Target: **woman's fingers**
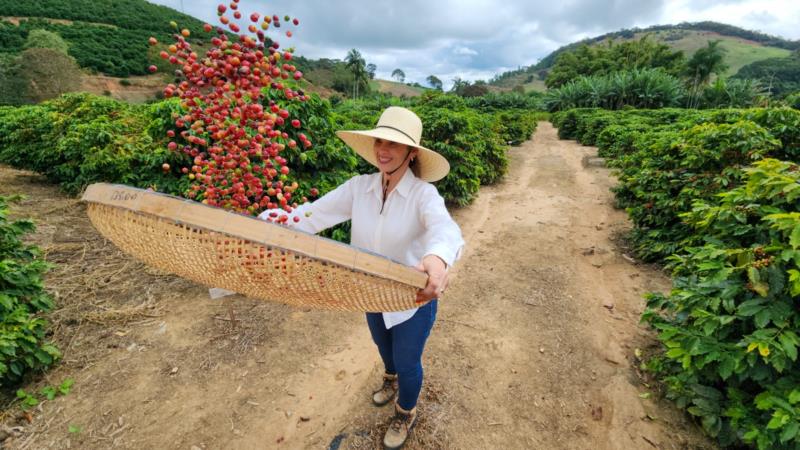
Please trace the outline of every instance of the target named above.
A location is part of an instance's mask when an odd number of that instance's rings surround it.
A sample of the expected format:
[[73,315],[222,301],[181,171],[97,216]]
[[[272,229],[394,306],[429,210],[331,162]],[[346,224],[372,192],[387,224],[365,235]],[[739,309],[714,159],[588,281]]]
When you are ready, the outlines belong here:
[[419,303],[425,302],[442,296],[447,285],[447,274],[446,272],[442,274],[434,274],[430,275],[428,282],[425,288],[418,291],[416,301]]
[[440,293],[444,293],[449,283],[449,277],[447,272],[445,272],[441,280],[439,290]]
[[439,258],[435,256],[426,257],[426,258],[416,266],[417,269],[428,273],[429,277],[425,288],[417,291],[417,303],[425,302],[442,296],[448,284],[448,272],[445,263]]

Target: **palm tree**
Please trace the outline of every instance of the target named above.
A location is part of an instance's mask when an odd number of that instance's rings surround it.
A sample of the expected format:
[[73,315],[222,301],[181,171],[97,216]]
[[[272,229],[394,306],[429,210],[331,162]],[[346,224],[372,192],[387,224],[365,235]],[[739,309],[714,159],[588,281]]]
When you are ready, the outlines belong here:
[[397,68],[392,72],[391,77],[392,77],[396,79],[400,82],[404,82],[405,76],[405,74],[401,69]]
[[459,77],[457,76],[451,81],[453,81],[453,85],[450,91],[451,92],[455,93],[460,95],[462,93],[463,89],[470,85],[469,81],[463,80]]
[[686,69],[686,74],[689,78],[690,82],[691,96],[689,107],[696,107],[699,101],[700,93],[701,88],[709,83],[712,74],[721,75],[728,67],[724,62],[725,49],[719,46],[721,41],[709,41],[707,47],[697,50],[687,64]]
[[364,59],[357,49],[354,48],[349,51],[345,60],[347,69],[350,69],[354,76],[354,81],[353,98],[358,98],[358,87],[361,82],[368,83],[366,64]]

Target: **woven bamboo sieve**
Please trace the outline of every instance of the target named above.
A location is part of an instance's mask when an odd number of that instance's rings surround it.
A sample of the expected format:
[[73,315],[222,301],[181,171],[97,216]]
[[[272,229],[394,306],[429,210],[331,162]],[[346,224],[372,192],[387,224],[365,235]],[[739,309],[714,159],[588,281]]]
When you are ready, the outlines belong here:
[[128,186],[98,183],[89,186],[81,199],[87,203],[88,215],[96,229],[121,249],[149,265],[204,285],[224,288],[254,298],[275,301],[297,306],[334,310],[380,312],[399,311],[421,306],[415,302],[416,291],[426,285],[427,276],[419,271],[381,256],[328,239],[193,201]]

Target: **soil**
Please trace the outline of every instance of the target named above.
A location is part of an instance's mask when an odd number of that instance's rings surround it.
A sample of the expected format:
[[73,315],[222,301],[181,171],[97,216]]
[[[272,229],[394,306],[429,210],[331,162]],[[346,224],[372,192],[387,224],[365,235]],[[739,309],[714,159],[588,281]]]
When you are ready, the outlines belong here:
[[411,87],[402,83],[384,80],[375,80],[378,85],[378,91],[382,93],[387,93],[393,96],[400,97],[417,97],[421,95],[423,91],[422,89]]
[[[167,82],[163,74],[159,74],[139,76],[133,76],[126,78],[121,78],[102,75],[91,75],[87,74],[82,77],[80,91],[87,92],[97,95],[105,95],[117,100],[133,103],[143,103],[157,99],[158,94],[163,90]],[[123,85],[123,79],[128,85]]]
[[[80,91],[98,95],[107,96],[116,100],[132,103],[144,103],[155,100],[163,90],[165,85],[172,80],[161,73],[123,78],[102,75],[84,74],[81,78],[81,84]],[[316,86],[309,83],[304,83],[304,90],[310,93],[316,93],[323,98],[328,98],[335,94],[334,90],[321,86]]]
[[[72,20],[41,17],[10,16],[0,16],[0,21],[6,21],[11,23],[17,27],[21,21],[38,20],[44,20],[50,23],[56,24],[71,25],[74,23]],[[87,22],[81,21],[81,23],[91,24],[92,25],[103,26],[116,29],[118,26],[105,23],[95,22]]]
[[[639,324],[644,292],[670,289],[669,279],[656,268],[639,264],[625,253],[623,236],[629,225],[624,211],[614,210],[610,170],[597,166],[596,149],[558,139],[550,123],[541,122],[533,139],[510,150],[510,171],[503,182],[483,189],[474,205],[452,211],[468,242],[464,255],[454,268],[452,282],[439,304],[439,315],[424,355],[425,381],[419,407],[420,419],[406,448],[599,449],[715,449],[693,422],[667,402],[640,371],[639,349],[646,354],[658,347],[652,333]],[[379,385],[382,368],[362,314],[297,309],[237,295],[211,300],[207,288],[148,268],[123,254],[93,230],[79,201],[63,195],[37,175],[1,167],[0,194],[23,193],[29,197],[12,210],[16,217],[34,217],[39,229],[31,239],[45,249],[47,259],[57,264],[45,282],[59,305],[48,317],[64,360],[25,388],[30,392],[72,377],[76,382],[70,393],[34,407],[30,423],[13,403],[5,407],[6,448],[138,449],[142,448],[209,449],[299,448],[378,449],[390,415],[390,407],[376,408],[370,404],[371,391]]]

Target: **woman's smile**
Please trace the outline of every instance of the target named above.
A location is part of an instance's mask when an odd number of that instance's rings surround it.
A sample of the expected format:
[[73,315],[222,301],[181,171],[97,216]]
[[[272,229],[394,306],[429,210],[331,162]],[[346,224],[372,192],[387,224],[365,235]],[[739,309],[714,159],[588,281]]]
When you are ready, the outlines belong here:
[[381,171],[387,172],[398,168],[397,166],[402,164],[401,161],[407,157],[408,150],[407,146],[396,142],[380,139],[375,139],[373,149],[375,153],[377,162]]

